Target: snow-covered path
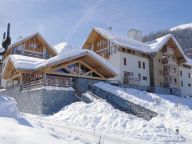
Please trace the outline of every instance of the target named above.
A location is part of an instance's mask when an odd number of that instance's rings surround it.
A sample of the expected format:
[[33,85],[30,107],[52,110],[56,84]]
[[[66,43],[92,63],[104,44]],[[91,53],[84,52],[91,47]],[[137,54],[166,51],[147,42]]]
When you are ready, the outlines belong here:
[[[96,144],[100,141],[103,144],[129,144],[127,143],[135,144],[139,144],[143,143],[143,141],[135,139],[129,137],[125,138],[115,135],[113,135],[107,134],[101,131],[93,131],[86,129],[81,128],[79,127],[66,125],[66,123],[61,123],[63,122],[57,123],[51,121],[47,121],[42,119],[38,119],[38,121],[36,118],[34,119],[30,117],[30,121],[33,122],[34,125],[38,125],[37,124],[43,128],[50,129],[50,130],[60,134],[58,135],[61,135],[67,133],[72,133],[70,134],[76,137],[80,137],[78,138],[84,139],[90,142],[91,143]],[[151,143],[149,142],[148,142],[149,144]]]

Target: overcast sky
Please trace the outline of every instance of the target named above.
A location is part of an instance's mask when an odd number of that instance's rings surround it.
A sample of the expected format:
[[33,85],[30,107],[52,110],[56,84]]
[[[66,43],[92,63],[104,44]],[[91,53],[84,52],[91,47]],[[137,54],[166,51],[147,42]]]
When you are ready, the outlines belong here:
[[107,28],[110,26],[112,27],[114,32],[126,35],[127,31],[131,28],[136,28],[142,30],[144,34],[157,31],[162,29],[166,29],[170,28],[179,24],[188,23],[192,22],[192,0],[0,0],[0,39],[2,34],[6,29],[6,23],[11,21],[11,35],[13,39],[17,39],[20,36],[26,36],[37,32],[41,33],[48,42],[53,45],[63,41],[70,43],[73,47],[80,47],[88,35],[91,30],[94,26],[99,27]]

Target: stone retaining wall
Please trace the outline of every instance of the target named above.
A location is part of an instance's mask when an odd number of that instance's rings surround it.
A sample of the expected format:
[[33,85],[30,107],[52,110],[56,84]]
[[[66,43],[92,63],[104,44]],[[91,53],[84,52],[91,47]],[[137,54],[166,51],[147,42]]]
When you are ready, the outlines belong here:
[[4,91],[0,91],[0,95],[4,95],[12,97],[16,100],[17,104],[17,106],[20,112],[24,112],[34,114],[52,114],[59,111],[61,108],[74,102],[78,101],[78,100],[75,96],[75,92],[72,88],[71,90],[65,89],[67,90],[61,89],[54,89],[54,88],[50,90],[43,87],[41,88],[25,91],[20,91],[20,87],[12,87],[14,88],[10,88]]
[[99,88],[93,85],[93,87],[92,85],[93,90],[92,92],[96,95],[104,99],[116,108],[127,113],[137,115],[139,117],[143,118],[147,120],[149,120],[153,117],[157,116],[157,113],[154,112],[141,106],[128,101],[128,100],[123,99],[123,98],[113,94],[109,92]]

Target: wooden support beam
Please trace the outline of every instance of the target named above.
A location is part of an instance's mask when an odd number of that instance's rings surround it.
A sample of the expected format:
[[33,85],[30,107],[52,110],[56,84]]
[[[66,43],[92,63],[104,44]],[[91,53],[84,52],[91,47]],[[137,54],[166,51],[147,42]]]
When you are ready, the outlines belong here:
[[80,61],[81,64],[85,66],[89,69],[94,72],[102,78],[106,79],[106,77],[105,77],[99,73],[94,69],[92,68],[82,61]]
[[75,75],[66,73],[52,72],[48,72],[48,74],[58,75],[62,76],[71,77],[78,77],[92,79],[104,80],[108,80],[106,78],[102,78],[98,77],[89,76]]

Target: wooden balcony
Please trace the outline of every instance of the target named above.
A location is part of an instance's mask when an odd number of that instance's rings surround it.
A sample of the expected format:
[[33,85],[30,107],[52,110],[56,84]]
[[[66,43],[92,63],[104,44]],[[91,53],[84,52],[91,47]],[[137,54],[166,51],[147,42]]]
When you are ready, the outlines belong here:
[[138,85],[140,84],[140,79],[139,78],[129,77],[124,77],[123,80],[124,85],[125,84]]
[[55,76],[48,76],[44,79],[42,79],[34,80],[30,82],[25,83],[21,85],[21,89],[22,91],[24,90],[28,90],[37,88],[45,86],[61,87],[71,87],[72,85],[70,78],[63,77],[63,78]]
[[13,53],[16,54],[21,54],[27,56],[39,58],[43,58],[43,53],[41,52],[33,51],[25,50],[23,51],[17,50]]
[[162,64],[169,64],[176,65],[176,61],[173,59],[169,58],[166,58],[162,59]]
[[168,82],[164,83],[164,85],[165,87],[176,88],[178,87],[177,84],[178,83],[172,82]]
[[172,48],[168,48],[163,50],[162,51],[163,55],[167,56],[168,55],[173,55],[174,54],[174,50]]
[[164,70],[163,73],[164,76],[177,76],[177,72],[173,70]]

